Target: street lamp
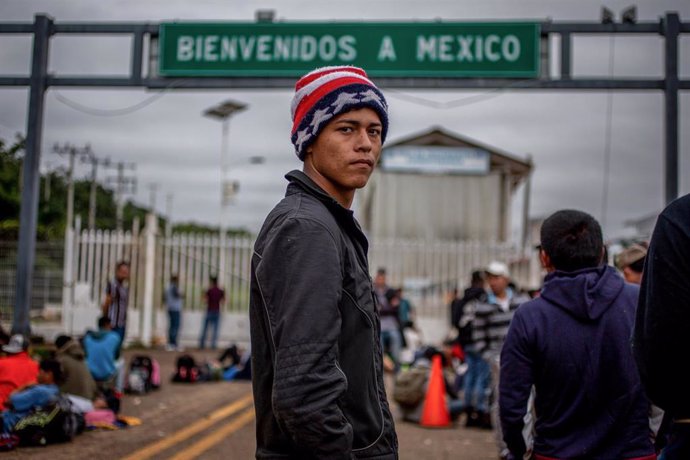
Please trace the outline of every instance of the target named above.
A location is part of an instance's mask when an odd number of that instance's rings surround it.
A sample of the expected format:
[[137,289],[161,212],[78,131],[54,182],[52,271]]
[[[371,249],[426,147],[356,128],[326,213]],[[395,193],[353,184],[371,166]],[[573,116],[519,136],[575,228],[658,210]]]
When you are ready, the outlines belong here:
[[228,166],[227,155],[229,124],[229,120],[232,115],[238,113],[247,109],[247,104],[231,100],[227,100],[204,111],[203,115],[207,117],[222,121],[221,155],[220,159],[221,171],[221,187],[220,222],[219,229],[220,237],[219,272],[226,273],[225,258],[225,248],[227,228],[226,215],[227,208],[230,203],[235,188],[234,184],[228,182],[227,174]]

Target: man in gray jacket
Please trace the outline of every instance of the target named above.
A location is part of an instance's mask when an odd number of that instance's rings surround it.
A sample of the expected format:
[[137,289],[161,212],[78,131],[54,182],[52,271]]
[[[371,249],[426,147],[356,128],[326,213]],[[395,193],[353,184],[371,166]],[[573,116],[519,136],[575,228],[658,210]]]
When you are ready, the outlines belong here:
[[257,458],[324,459],[397,459],[397,439],[383,384],[381,348],[379,338],[380,323],[374,299],[367,258],[368,243],[350,209],[356,190],[366,184],[379,158],[388,127],[387,105],[382,94],[361,69],[353,67],[328,67],[313,71],[298,80],[292,106],[292,139],[297,155],[304,163],[303,170],[289,172],[286,196],[269,214],[256,241],[252,263],[250,310],[253,384],[256,412]]

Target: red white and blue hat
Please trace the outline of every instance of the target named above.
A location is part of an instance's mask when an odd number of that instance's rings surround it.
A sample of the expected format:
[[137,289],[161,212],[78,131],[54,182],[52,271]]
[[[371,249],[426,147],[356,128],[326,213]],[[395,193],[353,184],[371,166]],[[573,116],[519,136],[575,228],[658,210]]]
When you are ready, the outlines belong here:
[[291,111],[293,123],[291,139],[298,157],[303,160],[308,146],[317,138],[319,133],[327,124],[330,119],[344,112],[365,107],[372,108],[379,116],[382,124],[381,141],[385,141],[388,128],[388,106],[382,93],[368,77],[363,69],[352,66],[332,66],[315,69],[298,80],[295,87],[295,93],[291,106]]

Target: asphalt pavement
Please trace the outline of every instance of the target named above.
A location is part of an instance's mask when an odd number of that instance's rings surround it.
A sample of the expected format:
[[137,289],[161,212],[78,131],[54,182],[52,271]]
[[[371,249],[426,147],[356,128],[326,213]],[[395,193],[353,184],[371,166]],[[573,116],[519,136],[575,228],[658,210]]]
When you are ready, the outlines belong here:
[[[143,396],[124,395],[121,414],[139,418],[142,424],[114,431],[106,430],[89,431],[77,436],[73,442],[33,448],[21,448],[14,451],[0,454],[1,459],[65,460],[99,458],[134,460],[157,459],[253,459],[255,450],[254,417],[250,382],[207,382],[191,384],[173,384],[170,380],[178,353],[159,350],[145,350],[161,364],[162,387]],[[402,460],[445,460],[494,460],[498,457],[491,431],[467,429],[460,425],[442,429],[427,429],[401,421],[396,413],[396,424]],[[189,350],[198,361],[215,357],[219,352]],[[124,353],[128,359],[142,351],[128,350]]]

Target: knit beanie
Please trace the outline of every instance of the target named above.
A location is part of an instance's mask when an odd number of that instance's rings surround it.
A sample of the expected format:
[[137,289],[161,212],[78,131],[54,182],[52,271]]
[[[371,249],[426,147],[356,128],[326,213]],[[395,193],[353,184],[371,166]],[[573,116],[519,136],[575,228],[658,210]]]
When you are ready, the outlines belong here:
[[375,111],[379,116],[382,124],[381,141],[385,142],[388,126],[388,106],[382,93],[367,76],[363,69],[351,66],[332,66],[315,69],[298,80],[295,87],[295,93],[291,106],[291,111],[293,123],[291,137],[297,156],[303,161],[308,146],[317,138],[319,133],[327,124],[330,119],[342,113],[352,110],[366,107]]

